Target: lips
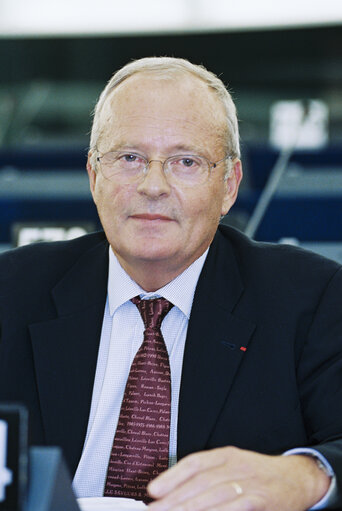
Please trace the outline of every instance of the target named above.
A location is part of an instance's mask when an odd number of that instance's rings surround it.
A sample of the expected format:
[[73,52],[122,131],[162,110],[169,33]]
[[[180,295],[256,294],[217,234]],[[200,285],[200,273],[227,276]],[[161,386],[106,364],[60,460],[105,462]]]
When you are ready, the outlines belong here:
[[157,213],[157,214],[142,213],[140,214],[135,214],[131,215],[130,214],[131,218],[136,219],[152,221],[172,221],[172,218]]

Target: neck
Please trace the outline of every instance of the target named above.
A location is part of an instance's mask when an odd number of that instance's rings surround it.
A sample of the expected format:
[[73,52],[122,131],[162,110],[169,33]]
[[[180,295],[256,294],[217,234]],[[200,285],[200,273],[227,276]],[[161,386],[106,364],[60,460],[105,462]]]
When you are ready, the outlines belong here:
[[151,265],[147,264],[142,268],[132,267],[124,263],[119,259],[120,264],[126,272],[144,291],[149,292],[153,292],[163,287],[170,282],[186,269],[186,267],[180,271],[176,272],[168,271],[159,268],[155,263]]
[[142,261],[137,264],[130,264],[127,260],[123,260],[118,253],[114,251],[115,254],[120,264],[127,274],[146,292],[153,292],[163,287],[178,276],[192,264],[193,260],[192,260],[187,264],[171,267],[169,263],[165,263],[165,261]]

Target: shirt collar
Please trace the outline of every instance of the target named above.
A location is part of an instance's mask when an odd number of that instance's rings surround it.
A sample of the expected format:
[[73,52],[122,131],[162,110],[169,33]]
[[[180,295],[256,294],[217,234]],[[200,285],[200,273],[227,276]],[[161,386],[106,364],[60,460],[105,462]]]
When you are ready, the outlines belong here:
[[183,312],[189,320],[194,295],[198,279],[207,255],[209,248],[184,271],[174,279],[163,287],[154,292],[148,293],[141,288],[125,271],[120,264],[110,246],[109,248],[109,263],[108,286],[108,298],[110,314],[113,315],[116,310],[124,303],[128,301],[135,296],[140,295],[143,299],[148,299],[161,296],[168,300]]

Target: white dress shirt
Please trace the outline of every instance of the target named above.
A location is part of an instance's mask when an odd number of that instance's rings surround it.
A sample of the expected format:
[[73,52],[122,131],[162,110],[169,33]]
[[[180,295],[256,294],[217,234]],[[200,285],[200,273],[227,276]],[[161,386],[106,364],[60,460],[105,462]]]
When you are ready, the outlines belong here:
[[108,464],[119,415],[125,387],[133,359],[143,340],[144,325],[138,309],[130,300],[138,295],[146,299],[162,296],[175,305],[163,320],[161,328],[170,359],[171,383],[171,416],[169,454],[170,466],[176,463],[178,404],[184,348],[188,323],[197,282],[207,255],[207,251],[181,274],[168,284],[154,293],[147,293],[127,275],[119,263],[112,250],[109,249],[109,260],[108,292],[103,321],[88,427],[82,454],[73,482],[74,491],[78,497],[97,497],[103,495]]

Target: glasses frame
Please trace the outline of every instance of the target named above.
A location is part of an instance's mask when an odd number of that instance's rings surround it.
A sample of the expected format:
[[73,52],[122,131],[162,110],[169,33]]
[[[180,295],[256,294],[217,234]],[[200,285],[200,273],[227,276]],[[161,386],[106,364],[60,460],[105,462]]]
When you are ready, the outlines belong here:
[[[208,179],[212,169],[214,169],[220,164],[227,160],[231,160],[233,156],[228,155],[221,159],[215,162],[210,161],[209,159],[204,156],[200,155],[190,154],[184,154],[174,155],[169,157],[164,160],[159,160],[153,159],[149,160],[141,154],[127,151],[128,155],[129,154],[135,155],[144,160],[146,164],[139,176],[140,177],[146,176],[148,172],[151,162],[157,162],[161,163],[164,176],[167,178],[168,174],[165,171],[166,163],[174,158],[186,158],[184,157],[191,158],[191,157],[196,158],[200,157],[201,159],[205,160],[208,166],[208,171],[206,180],[204,182]],[[110,153],[121,153],[125,154],[125,151],[109,151],[105,153],[102,153],[96,149],[97,153],[101,156],[96,156],[96,162],[98,162],[102,173],[104,177],[110,181],[112,181],[112,177],[106,177],[102,170],[101,163],[101,159],[105,156]],[[194,186],[192,182],[190,186]],[[112,175],[115,176],[115,174]]]

